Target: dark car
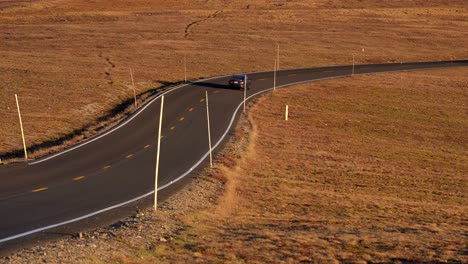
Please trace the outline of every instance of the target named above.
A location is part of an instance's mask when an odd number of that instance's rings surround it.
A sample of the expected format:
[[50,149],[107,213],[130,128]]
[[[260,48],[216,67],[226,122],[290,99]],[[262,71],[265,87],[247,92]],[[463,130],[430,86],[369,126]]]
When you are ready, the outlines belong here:
[[251,80],[249,79],[247,77],[245,74],[238,74],[232,76],[229,81],[229,87],[232,88],[237,88],[242,90],[245,87],[244,82],[246,78],[247,78],[247,89],[250,89],[251,84]]

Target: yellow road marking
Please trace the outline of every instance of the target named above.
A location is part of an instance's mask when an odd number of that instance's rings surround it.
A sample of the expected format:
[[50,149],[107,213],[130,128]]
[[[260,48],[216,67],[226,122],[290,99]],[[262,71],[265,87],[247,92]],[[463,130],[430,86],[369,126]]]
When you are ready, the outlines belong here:
[[195,109],[192,107],[187,111],[191,112]]
[[173,126],[169,129],[172,130],[176,129],[175,128],[175,126]]
[[262,79],[258,79],[258,81],[263,81],[267,79],[265,78],[260,78]]
[[287,76],[296,76],[298,74],[290,74]]
[[32,191],[33,192],[35,193],[44,191],[48,189],[47,187],[42,187],[44,188],[39,188]]
[[111,167],[110,165],[106,165],[108,166],[105,166],[101,169],[105,170]]
[[150,145],[145,145],[144,148],[146,149],[150,147]]
[[205,101],[206,100],[202,98],[201,100],[200,98],[200,103]]
[[75,181],[78,181],[83,179],[86,177],[84,176],[80,176],[72,179]]
[[182,117],[178,119],[180,120],[178,121],[182,121],[186,118]]
[[130,154],[125,157],[128,159],[134,156],[134,154]]
[[162,136],[161,134],[161,139],[164,138],[163,134]]
[[220,90],[219,92],[218,90],[213,93],[216,94],[220,92]]

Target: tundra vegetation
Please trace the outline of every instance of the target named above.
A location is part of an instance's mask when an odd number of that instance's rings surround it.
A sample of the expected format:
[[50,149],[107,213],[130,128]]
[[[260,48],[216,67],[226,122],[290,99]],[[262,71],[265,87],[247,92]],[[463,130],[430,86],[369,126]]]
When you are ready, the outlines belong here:
[[[70,0],[18,1],[0,0],[0,22],[2,26],[0,33],[0,99],[3,103],[0,113],[0,157],[7,158],[22,157],[22,144],[14,96],[18,94],[22,110],[26,140],[33,158],[91,136],[123,114],[132,110],[133,95],[129,70],[133,67],[139,101],[143,100],[157,88],[184,80],[184,57],[188,58],[188,79],[241,72],[273,70],[277,43],[280,47],[280,68],[351,64],[353,54],[357,63],[368,63],[460,59],[468,53],[466,44],[468,23],[467,3],[463,0],[440,1],[414,0],[385,1],[362,0],[346,0],[312,1],[306,0],[284,1],[247,0],[227,1],[183,0],[179,1],[117,0],[74,1]],[[5,7],[17,3],[24,4],[20,7]]]
[[[60,262],[128,262],[132,263],[173,262],[307,262],[468,262],[466,251],[467,188],[467,69],[453,69],[436,71],[357,76],[308,84],[276,91],[261,98],[252,106],[225,152],[218,156],[215,170],[207,171],[178,194],[170,198],[154,216],[150,210],[129,221],[134,228],[103,231],[113,236],[88,236],[84,239],[70,239],[20,252],[10,258],[11,262],[39,261]],[[131,97],[129,68],[133,68],[141,101],[152,89],[183,80],[183,58],[187,55],[189,79],[196,79],[204,76],[273,69],[277,42],[280,46],[280,68],[350,64],[354,54],[357,63],[466,59],[467,48],[468,8],[465,1],[374,1],[370,0],[290,1],[142,1],[102,0],[88,1],[50,0],[0,10],[1,31],[0,54],[1,99],[6,105],[1,111],[0,152],[7,153],[22,148],[13,94],[20,94],[28,144],[36,144],[73,134],[69,143],[93,134],[104,122],[102,118]],[[290,111],[289,121],[283,121],[284,107],[288,103]],[[73,131],[89,126],[80,136]]]

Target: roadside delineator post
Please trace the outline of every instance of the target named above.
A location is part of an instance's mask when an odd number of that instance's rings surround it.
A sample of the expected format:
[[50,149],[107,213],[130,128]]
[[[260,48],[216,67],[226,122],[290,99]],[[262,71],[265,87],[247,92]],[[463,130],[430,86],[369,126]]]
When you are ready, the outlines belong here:
[[277,43],[277,68],[278,70],[280,66],[279,63],[280,49],[279,43]]
[[184,78],[186,84],[187,82],[187,61],[186,54],[184,54]]
[[244,114],[246,111],[246,101],[247,85],[247,75],[244,75],[244,94],[243,109]]
[[18,98],[17,94],[15,94],[16,104],[17,104],[17,108],[19,119],[21,131],[23,144],[24,150],[25,159],[26,161],[28,160],[27,149],[25,139],[23,127],[21,114],[19,104]]
[[206,90],[206,104],[207,118],[208,136],[209,149],[210,163],[210,168],[213,168],[212,149],[211,140],[210,124],[209,107],[208,98],[208,94]]
[[133,75],[133,71],[131,67],[130,70],[130,72],[132,84],[134,99],[135,110],[137,108],[137,104],[136,93],[134,81]]
[[274,71],[273,86],[273,90],[277,89],[276,88],[276,84],[277,70],[277,60],[275,60]]
[[157,200],[158,182],[159,166],[160,156],[161,134],[163,118],[164,94],[161,98],[161,103],[160,114],[159,125],[157,143],[157,153],[156,160],[155,179],[154,198],[154,209],[156,212],[157,208]]
[[286,105],[285,110],[285,121],[288,121],[288,105]]

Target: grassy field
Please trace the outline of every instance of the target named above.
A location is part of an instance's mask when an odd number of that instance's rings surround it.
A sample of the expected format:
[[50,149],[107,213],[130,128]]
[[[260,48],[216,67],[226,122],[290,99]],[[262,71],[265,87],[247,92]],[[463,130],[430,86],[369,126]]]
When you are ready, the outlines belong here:
[[[240,159],[228,162],[229,166],[218,168],[217,178],[227,178],[226,190],[216,205],[200,213],[193,213],[182,217],[186,227],[167,243],[160,243],[151,250],[147,249],[130,257],[115,258],[116,261],[131,262],[159,261],[168,262],[216,262],[222,260],[231,263],[283,263],[314,262],[318,263],[359,262],[390,262],[408,261],[416,263],[438,261],[467,262],[466,243],[468,209],[467,202],[468,140],[467,131],[468,69],[457,70],[362,76],[303,85],[290,89],[282,90],[261,98],[248,114],[253,127],[248,134],[250,142]],[[290,118],[287,122],[283,120],[285,104],[290,106]]]
[[[40,149],[59,143],[70,144],[96,133],[114,113],[113,109],[132,98],[129,68],[134,68],[137,92],[141,94],[161,86],[183,80],[183,60],[187,57],[189,78],[194,79],[206,76],[248,71],[268,70],[273,68],[276,43],[280,45],[280,68],[328,65],[350,64],[354,54],[358,63],[464,59],[468,53],[466,28],[468,28],[468,4],[465,0],[437,1],[391,0],[375,1],[371,0],[349,1],[340,0],[318,1],[301,0],[287,1],[241,0],[237,1],[167,0],[136,0],[132,1],[114,0],[77,1],[72,0],[21,1],[25,6],[6,8],[12,1],[0,0],[0,22],[2,26],[0,33],[0,101],[4,104],[0,111],[0,158],[21,156],[21,142],[14,98],[16,92],[19,96],[22,110],[27,143],[35,152],[32,158],[51,150]],[[129,106],[125,111],[133,110]]]
[[[211,176],[225,183],[225,191],[217,200],[208,194],[211,205],[199,213],[194,208],[192,192],[183,205],[194,210],[161,209],[161,213],[178,211],[177,220],[183,227],[165,235],[168,241],[143,236],[150,231],[103,242],[98,248],[74,247],[58,250],[57,256],[70,255],[93,262],[196,262],[275,262],[452,261],[467,262],[467,178],[467,69],[363,76],[304,85],[263,97],[250,111],[251,128],[240,129],[237,135],[248,143],[239,158],[221,157],[222,163]],[[11,7],[12,1],[0,0],[0,103],[0,157],[22,155],[14,94],[19,94],[28,146],[37,146],[33,157],[52,150],[37,148],[41,145],[51,147],[56,139],[65,138],[69,144],[90,136],[111,121],[112,110],[132,97],[129,67],[134,69],[138,94],[183,80],[183,59],[187,57],[189,79],[229,73],[272,69],[277,42],[281,47],[280,68],[350,64],[354,54],[358,63],[464,59],[468,53],[468,3],[463,0],[364,0],[292,1],[240,0],[236,1],[104,0],[84,1],[64,0],[22,1],[23,7]],[[290,121],[281,121],[285,103],[290,105]],[[160,219],[156,228],[173,224]],[[197,193],[208,189],[199,187]]]
[[[86,232],[83,239],[65,237],[58,242],[46,243],[14,254],[5,262],[10,264],[36,262],[55,263],[346,263],[467,263],[468,201],[466,194],[468,189],[468,138],[467,132],[468,69],[458,69],[357,76],[306,84],[276,91],[260,98],[249,107],[247,119],[243,118],[231,141],[217,158],[213,170],[207,169],[187,186],[163,203],[156,213],[150,208],[108,227]],[[289,121],[284,121],[284,110],[286,103],[290,110]]]

